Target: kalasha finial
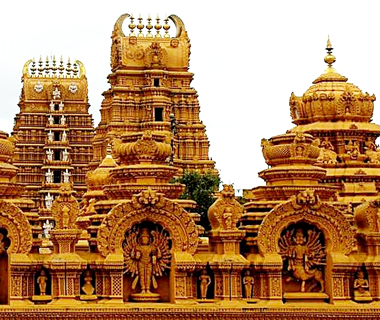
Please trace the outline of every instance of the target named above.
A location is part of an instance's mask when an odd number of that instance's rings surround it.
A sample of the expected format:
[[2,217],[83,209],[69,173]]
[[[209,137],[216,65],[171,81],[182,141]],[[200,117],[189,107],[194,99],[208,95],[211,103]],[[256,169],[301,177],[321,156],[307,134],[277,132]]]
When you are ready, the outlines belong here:
[[328,54],[327,55],[324,60],[328,65],[329,68],[332,68],[332,65],[336,60],[335,56],[333,55],[332,54],[333,49],[331,43],[329,36],[328,37],[326,49]]

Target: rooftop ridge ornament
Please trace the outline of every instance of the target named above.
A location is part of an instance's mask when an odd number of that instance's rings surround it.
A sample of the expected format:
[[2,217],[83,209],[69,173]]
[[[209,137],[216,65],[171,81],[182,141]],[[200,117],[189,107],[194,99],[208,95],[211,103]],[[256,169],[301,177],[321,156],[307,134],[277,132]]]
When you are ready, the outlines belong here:
[[28,77],[35,78],[60,78],[69,79],[82,78],[85,74],[85,69],[82,63],[78,60],[76,60],[72,63],[69,56],[67,63],[64,63],[62,56],[61,57],[58,63],[57,63],[55,55],[51,57],[47,56],[44,63],[41,56],[38,62],[33,58],[27,61],[24,66],[23,70],[23,74]]

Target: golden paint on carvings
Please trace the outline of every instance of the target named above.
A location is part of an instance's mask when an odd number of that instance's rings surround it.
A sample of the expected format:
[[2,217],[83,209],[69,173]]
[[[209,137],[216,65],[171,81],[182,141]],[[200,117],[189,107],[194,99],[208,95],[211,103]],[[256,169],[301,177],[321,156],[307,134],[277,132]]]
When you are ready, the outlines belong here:
[[86,72],[81,61],[67,62],[53,57],[28,61],[23,67],[23,86],[12,138],[0,131],[0,273],[2,314],[13,319],[67,317],[79,319],[128,319],[137,317],[155,319],[286,319],[375,318],[378,312],[379,291],[378,256],[380,244],[379,224],[380,150],[376,144],[380,126],[370,123],[375,97],[363,92],[336,71],[331,40],[327,42],[326,70],[301,97],[291,94],[289,104],[295,127],[282,134],[261,141],[262,152],[268,167],[259,173],[267,185],[244,191],[243,197],[236,197],[233,185],[224,185],[207,212],[200,212],[196,201],[179,198],[186,186],[173,182],[173,178],[192,170],[217,174],[214,162],[209,157],[209,143],[204,125],[199,118],[199,103],[197,93],[191,86],[193,75],[189,70],[190,42],[183,22],[176,16],[143,19],[124,14],[116,21],[112,35],[110,89],[105,91],[101,109],[101,121],[95,132],[88,109]]

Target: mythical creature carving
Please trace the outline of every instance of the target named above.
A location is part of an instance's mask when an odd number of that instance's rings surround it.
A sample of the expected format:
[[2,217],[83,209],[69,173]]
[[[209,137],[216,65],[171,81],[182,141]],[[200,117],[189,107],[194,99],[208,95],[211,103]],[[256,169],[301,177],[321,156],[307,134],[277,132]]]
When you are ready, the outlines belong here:
[[306,281],[312,280],[312,284],[309,286],[308,291],[312,291],[319,283],[320,287],[320,292],[324,292],[324,283],[322,271],[318,269],[324,262],[326,255],[322,246],[321,239],[321,233],[314,229],[305,230],[302,226],[286,231],[284,235],[280,238],[279,243],[280,253],[284,261],[284,265],[286,268],[285,273],[290,273],[289,277],[285,280],[288,282],[293,280],[301,281],[301,292],[306,292]]
[[371,138],[372,137],[367,137],[367,139],[364,144],[364,148],[365,154],[370,163],[376,163],[376,164],[380,163],[380,151],[375,143]]
[[355,141],[349,140],[345,147],[346,154],[350,156],[348,157],[352,160],[357,160],[359,155],[360,155],[360,150],[358,141]]
[[234,197],[234,190],[232,185],[224,185],[219,197],[209,209],[208,212],[208,217],[213,231],[220,230],[232,230],[237,229],[236,225],[242,214],[243,208]]
[[131,231],[126,234],[123,246],[125,272],[131,275],[134,279],[132,285],[132,289],[135,290],[138,283],[141,290],[138,295],[134,294],[133,299],[140,301],[144,301],[144,295],[150,302],[152,295],[156,296],[158,295],[151,292],[151,288],[157,289],[158,285],[155,277],[160,277],[164,275],[165,271],[170,268],[170,258],[171,260],[169,233],[163,229],[159,232],[158,228],[154,231],[146,227],[138,227],[134,226]]
[[334,152],[334,147],[327,137],[325,137],[325,139],[320,143],[320,147],[321,149],[319,157],[317,158],[317,162],[320,163],[329,164],[333,164],[337,163],[337,155],[335,151]]

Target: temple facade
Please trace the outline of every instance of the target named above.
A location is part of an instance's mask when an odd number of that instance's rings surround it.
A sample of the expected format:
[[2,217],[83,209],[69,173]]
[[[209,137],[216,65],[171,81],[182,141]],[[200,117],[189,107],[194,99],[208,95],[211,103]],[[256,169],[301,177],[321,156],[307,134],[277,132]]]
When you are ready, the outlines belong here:
[[[236,198],[232,185],[224,185],[207,212],[211,230],[205,233],[195,201],[179,199],[186,186],[172,181],[187,170],[217,173],[208,153],[209,143],[199,115],[197,92],[190,85],[193,75],[189,71],[190,42],[183,22],[174,14],[163,20],[135,18],[124,13],[116,22],[112,33],[110,87],[103,94],[100,125],[94,131],[87,98],[87,82],[83,64],[51,60],[27,61],[23,71],[23,87],[13,135],[0,132],[0,281],[0,315],[12,319],[70,319],[319,319],[374,319],[378,318],[380,295],[380,226],[379,213],[380,151],[374,142],[380,134],[380,126],[371,122],[375,97],[363,92],[334,69],[335,59],[330,41],[327,45],[326,68],[301,98],[291,94],[290,109],[295,127],[282,134],[261,141],[263,155],[269,167],[259,173],[267,185],[245,191],[243,201]],[[169,19],[176,29],[175,36],[169,34]],[[124,34],[122,26],[128,18],[129,35]]]

